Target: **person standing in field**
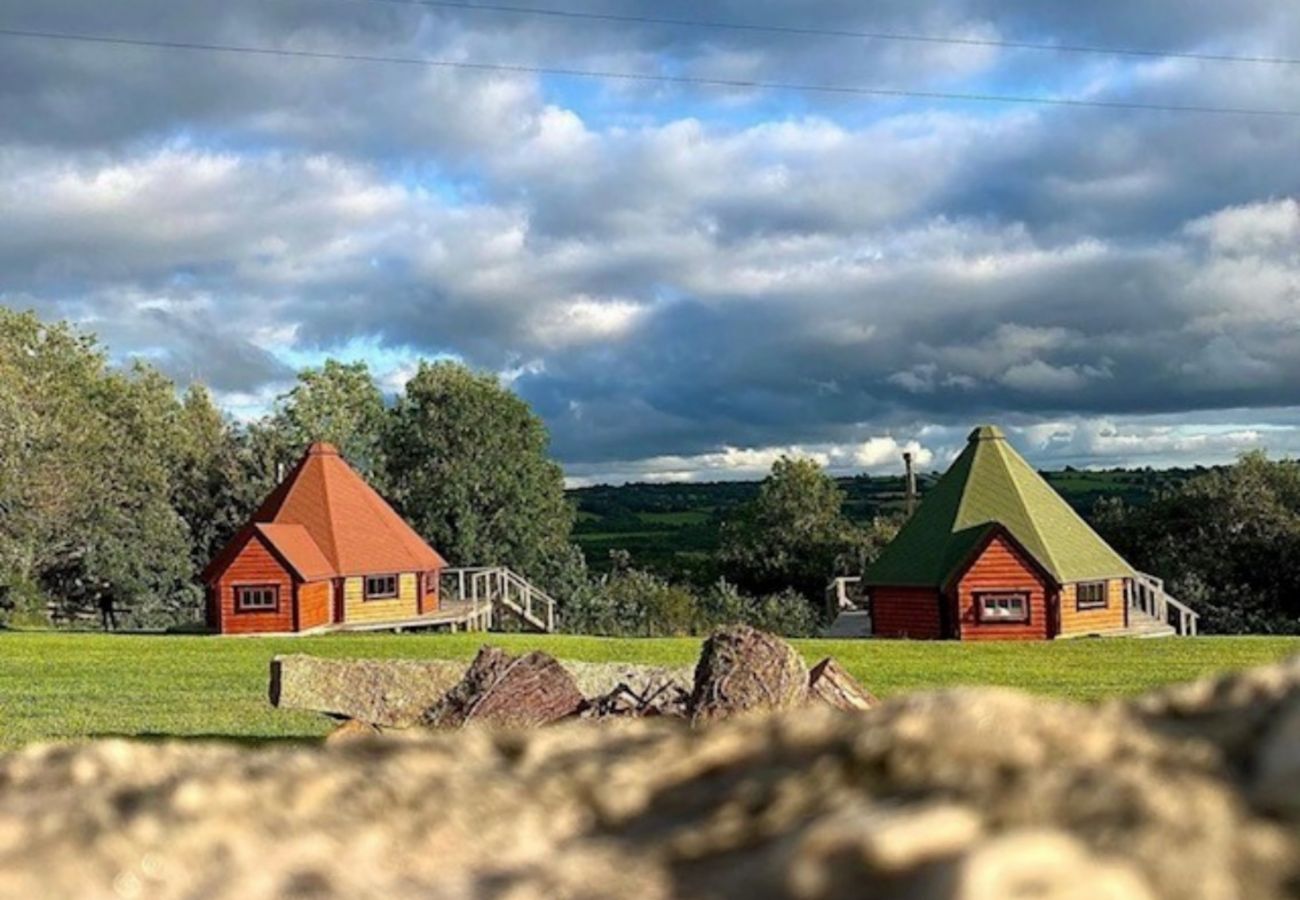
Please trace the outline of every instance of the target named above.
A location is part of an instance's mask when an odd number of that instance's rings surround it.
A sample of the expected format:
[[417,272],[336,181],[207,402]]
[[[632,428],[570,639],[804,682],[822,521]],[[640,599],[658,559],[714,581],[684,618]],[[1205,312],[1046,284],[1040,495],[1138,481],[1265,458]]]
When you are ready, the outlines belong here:
[[110,593],[105,593],[100,595],[98,602],[103,629],[106,631],[115,631],[118,627],[115,613],[113,597]]

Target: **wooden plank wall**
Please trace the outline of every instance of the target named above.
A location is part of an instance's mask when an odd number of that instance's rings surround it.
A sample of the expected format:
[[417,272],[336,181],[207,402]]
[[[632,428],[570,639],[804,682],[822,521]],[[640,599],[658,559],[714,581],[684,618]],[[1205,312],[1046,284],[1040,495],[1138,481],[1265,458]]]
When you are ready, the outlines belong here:
[[[227,634],[241,634],[267,632],[285,632],[293,630],[293,582],[290,573],[285,569],[259,536],[253,535],[234,559],[218,581],[220,620],[220,632]],[[279,587],[279,605],[277,611],[236,613],[234,609],[235,587],[241,585],[275,585]]]
[[1125,627],[1125,612],[1124,579],[1110,579],[1107,584],[1107,593],[1108,603],[1106,608],[1081,611],[1077,609],[1077,584],[1070,584],[1063,586],[1060,599],[1062,634],[1084,634],[1120,630]]
[[937,590],[931,588],[875,587],[870,590],[870,598],[873,635],[878,637],[928,639],[942,638],[939,608],[939,596]]
[[398,582],[398,596],[390,599],[376,600],[364,600],[364,577],[354,577],[346,579],[344,590],[345,622],[371,622],[394,621],[416,617],[419,613],[418,604],[416,573],[399,573]]
[[326,580],[298,586],[299,615],[298,626],[301,631],[329,624],[331,615],[332,581]]
[[[993,538],[985,549],[965,573],[958,584],[957,595],[962,640],[1040,640],[1050,637],[1046,581],[1020,550],[999,534]],[[1030,595],[1030,619],[1028,623],[979,623],[974,594],[986,591],[1024,591]]]

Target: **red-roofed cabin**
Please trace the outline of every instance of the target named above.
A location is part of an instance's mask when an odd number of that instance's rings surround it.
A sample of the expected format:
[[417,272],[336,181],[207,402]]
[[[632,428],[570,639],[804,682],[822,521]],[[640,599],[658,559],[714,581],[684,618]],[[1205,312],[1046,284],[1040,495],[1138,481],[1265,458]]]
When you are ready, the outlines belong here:
[[215,631],[225,634],[297,632],[348,622],[380,622],[409,620],[439,609],[439,579],[446,562],[347,464],[331,444],[313,443],[303,458],[202,574],[207,590],[207,623]]

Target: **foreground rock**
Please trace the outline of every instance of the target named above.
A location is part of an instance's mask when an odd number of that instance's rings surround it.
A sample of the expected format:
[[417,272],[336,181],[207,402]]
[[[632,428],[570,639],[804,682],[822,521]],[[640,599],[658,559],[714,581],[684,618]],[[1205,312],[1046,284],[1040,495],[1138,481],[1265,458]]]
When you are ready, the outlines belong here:
[[832,658],[827,657],[814,666],[809,675],[809,695],[810,699],[844,711],[864,711],[879,705],[879,700]]
[[507,728],[525,728],[549,724],[577,714],[584,706],[584,698],[572,676],[552,657],[539,651],[515,657],[498,648],[485,646],[480,651],[459,682],[429,708],[422,718],[423,724],[436,728],[455,728],[475,723]]
[[340,718],[355,719],[377,726],[402,728],[414,725],[423,713],[460,680],[465,668],[463,663],[443,661],[332,659],[294,654],[275,657],[271,663],[270,684],[270,703],[277,707],[318,712]]
[[808,697],[809,672],[803,660],[790,644],[778,637],[747,626],[740,625],[718,629],[704,643],[696,669],[690,705],[692,722],[703,724],[742,713],[786,709],[804,704]]
[[664,719],[583,723],[509,733],[481,729],[321,748],[278,748],[252,752],[228,746],[110,742],[34,748],[0,758],[0,897],[108,898],[436,897],[638,897],[846,898],[1272,900],[1295,897],[1300,871],[1300,780],[1282,781],[1267,806],[1254,789],[1251,765],[1279,737],[1252,705],[1262,697],[1279,713],[1300,701],[1299,663],[1237,676],[1177,697],[1166,692],[1136,705],[1079,706],[998,690],[965,690],[905,696],[853,717],[815,707],[766,716],[746,716],[697,730]]

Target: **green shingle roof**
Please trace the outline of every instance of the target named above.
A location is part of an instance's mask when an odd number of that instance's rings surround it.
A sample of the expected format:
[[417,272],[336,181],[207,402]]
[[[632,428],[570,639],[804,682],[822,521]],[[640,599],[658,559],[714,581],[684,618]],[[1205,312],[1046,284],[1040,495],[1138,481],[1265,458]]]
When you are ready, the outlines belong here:
[[930,492],[896,538],[864,573],[865,585],[940,587],[947,583],[989,531],[1001,525],[1060,584],[1133,575],[1133,570],[1010,445],[997,426],[980,426],[970,434],[967,446]]

